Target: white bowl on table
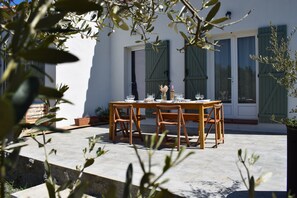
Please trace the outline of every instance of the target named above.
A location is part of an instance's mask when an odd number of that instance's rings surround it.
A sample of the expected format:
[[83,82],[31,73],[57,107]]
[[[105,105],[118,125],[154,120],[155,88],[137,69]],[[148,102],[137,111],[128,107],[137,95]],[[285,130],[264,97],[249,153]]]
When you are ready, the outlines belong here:
[[209,99],[200,99],[202,100],[197,100],[197,102],[202,102],[200,103],[205,102],[209,102],[211,100]]
[[135,100],[129,99],[125,99],[125,102],[132,103],[137,102]]

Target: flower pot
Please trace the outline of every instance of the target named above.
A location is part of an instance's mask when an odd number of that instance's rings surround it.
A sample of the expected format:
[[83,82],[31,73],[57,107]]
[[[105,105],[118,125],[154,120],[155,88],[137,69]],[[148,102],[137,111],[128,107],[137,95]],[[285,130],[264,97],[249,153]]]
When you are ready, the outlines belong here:
[[75,125],[78,126],[88,125],[90,122],[90,117],[84,117],[82,118],[78,118],[74,119],[75,121]]
[[291,127],[287,126],[287,192],[291,194],[297,194],[297,180],[296,182],[297,174],[297,168],[296,170],[297,164],[296,152],[297,150],[297,128],[295,127]]
[[96,116],[92,116],[90,117],[86,117],[73,119],[75,120],[75,125],[78,126],[91,125],[95,125],[99,123],[100,121],[98,117]]
[[162,92],[161,97],[162,95],[162,100],[167,100],[167,96],[166,92]]
[[99,118],[96,116],[91,116],[90,119],[89,124],[91,125],[95,125],[99,123]]
[[107,116],[103,116],[98,118],[99,122],[108,123],[109,121],[109,117]]

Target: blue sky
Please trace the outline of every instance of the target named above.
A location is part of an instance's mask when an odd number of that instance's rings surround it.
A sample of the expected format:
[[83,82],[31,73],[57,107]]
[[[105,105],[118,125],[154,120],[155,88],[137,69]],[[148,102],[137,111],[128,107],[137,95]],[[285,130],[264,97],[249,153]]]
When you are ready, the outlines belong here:
[[14,0],[15,3],[18,4],[24,0]]

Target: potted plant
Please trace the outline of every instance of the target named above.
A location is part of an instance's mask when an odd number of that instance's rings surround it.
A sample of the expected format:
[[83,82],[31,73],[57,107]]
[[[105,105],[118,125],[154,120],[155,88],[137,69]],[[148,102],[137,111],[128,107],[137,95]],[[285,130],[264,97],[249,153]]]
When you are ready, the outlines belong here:
[[[282,72],[283,76],[279,77],[273,76],[277,81],[281,85],[285,87],[288,91],[288,95],[293,98],[297,99],[297,50],[292,51],[289,47],[290,42],[293,36],[297,29],[295,28],[292,33],[288,37],[283,39],[279,41],[276,29],[277,28],[272,26],[271,29],[272,30],[270,44],[272,45],[268,49],[274,56],[251,56],[251,58],[260,62],[261,63],[270,64],[278,72]],[[287,193],[291,192],[293,194],[297,194],[297,184],[296,180],[297,176],[297,172],[296,168],[297,164],[297,158],[295,157],[297,149],[297,117],[293,114],[297,113],[297,105],[290,112],[290,116],[282,119],[278,121],[286,125],[287,129]],[[274,119],[274,116],[271,117]]]
[[109,108],[99,107],[95,109],[95,113],[100,122],[108,123],[109,121]]
[[85,126],[89,125],[90,121],[90,117],[84,117],[80,118],[76,118],[74,119],[75,121],[75,125],[78,126]]

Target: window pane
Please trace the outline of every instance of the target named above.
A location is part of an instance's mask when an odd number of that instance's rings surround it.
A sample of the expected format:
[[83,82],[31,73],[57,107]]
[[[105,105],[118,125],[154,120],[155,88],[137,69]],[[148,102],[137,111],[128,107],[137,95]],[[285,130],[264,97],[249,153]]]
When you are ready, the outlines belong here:
[[246,37],[242,38],[239,38],[238,41],[238,103],[256,103],[256,70],[255,61],[254,61],[248,56],[256,54],[255,53],[255,37]]
[[219,46],[215,52],[215,97],[216,99],[221,100],[225,103],[231,103],[231,54],[230,43],[230,39],[226,39],[224,40],[220,40],[218,43]]

